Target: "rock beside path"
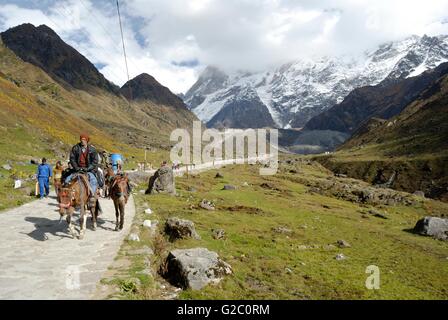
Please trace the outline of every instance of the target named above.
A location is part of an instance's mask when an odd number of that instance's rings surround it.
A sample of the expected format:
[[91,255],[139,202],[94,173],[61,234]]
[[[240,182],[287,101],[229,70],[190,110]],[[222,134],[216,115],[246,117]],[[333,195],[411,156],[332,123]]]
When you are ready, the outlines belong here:
[[193,238],[199,240],[201,239],[197,233],[193,222],[188,220],[179,219],[179,218],[174,217],[166,219],[165,228],[165,233],[170,237],[170,241],[173,241],[177,239]]
[[210,283],[218,283],[224,276],[233,273],[230,265],[220,259],[217,253],[204,248],[195,248],[191,249],[177,249],[170,252],[166,261],[166,271],[163,275],[174,285],[185,289],[190,288],[193,290],[199,290],[201,289]]

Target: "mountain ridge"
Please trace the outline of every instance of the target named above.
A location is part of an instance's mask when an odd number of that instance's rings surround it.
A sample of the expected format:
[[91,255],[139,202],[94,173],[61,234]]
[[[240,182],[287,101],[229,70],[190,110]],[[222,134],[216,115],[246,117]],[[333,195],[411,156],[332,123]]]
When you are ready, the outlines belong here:
[[434,36],[412,36],[400,41],[386,43],[373,50],[365,52],[362,57],[347,56],[341,57],[323,57],[312,59],[303,59],[288,63],[276,68],[256,73],[238,72],[228,75],[214,67],[207,67],[199,77],[197,82],[185,94],[184,100],[201,120],[206,122],[219,112],[231,96],[225,94],[232,88],[234,95],[248,87],[252,88],[269,111],[276,127],[283,128],[301,128],[313,117],[339,103],[354,89],[362,86],[371,85],[417,75],[448,60],[448,35]]
[[121,87],[119,92],[128,100],[148,100],[157,103],[165,105],[172,106],[175,108],[188,109],[184,103],[182,99],[173,93],[166,87],[162,85],[152,76],[146,73],[142,73],[127,82]]
[[[55,156],[59,158],[69,150],[70,145],[78,140],[81,131],[89,132],[96,146],[115,152],[122,152],[124,156],[140,157],[145,149],[166,153],[172,147],[169,138],[171,131],[177,128],[191,129],[191,123],[198,118],[186,108],[182,101],[170,92],[161,92],[162,96],[169,94],[181,108],[167,101],[160,103],[150,99],[127,100],[114,86],[112,92],[109,87],[96,86],[95,82],[73,86],[68,82],[53,73],[47,73],[48,67],[43,66],[38,59],[26,61],[19,56],[0,39],[0,59],[2,67],[0,73],[0,94],[1,112],[0,127],[8,132],[0,139],[2,143],[15,145],[2,159],[23,158],[30,159],[36,150],[54,150],[49,154],[45,153],[50,160]],[[69,56],[62,54],[67,51],[77,50],[65,44],[54,47],[41,49],[49,56],[60,56],[56,66],[67,65],[63,58],[70,59],[74,56],[84,58],[78,53]],[[29,35],[19,33],[29,29],[47,34],[53,39],[58,35],[47,27],[39,28],[28,24],[23,27],[15,30],[15,41],[27,39]],[[88,62],[72,66],[69,74],[80,76],[76,81],[84,81],[81,72],[86,67],[101,80],[102,76],[93,64]],[[26,141],[33,141],[35,146],[31,147],[28,142],[24,142],[17,134],[26,137]],[[164,88],[154,79],[157,91]],[[31,54],[40,48],[31,47]],[[154,152],[149,157],[158,157],[158,153]],[[25,56],[34,57],[34,55],[22,52]],[[21,130],[14,130],[15,126]],[[23,44],[22,49],[28,46]]]
[[11,50],[19,57],[26,62],[31,63],[41,68],[55,80],[62,84],[66,83],[73,87],[83,90],[88,90],[93,87],[105,90],[114,94],[118,94],[119,88],[104,77],[89,60],[72,47],[63,41],[52,29],[45,25],[41,25],[37,27],[29,23],[27,23],[9,29],[1,33],[0,35],[5,46]]
[[367,120],[373,117],[388,119],[398,114],[410,103],[417,98],[435,81],[440,77],[448,73],[448,63],[443,63],[434,69],[428,70],[417,76],[389,81],[383,82],[375,86],[368,86],[355,89],[340,103],[327,110],[313,118],[305,125],[304,130],[330,130],[348,133],[353,133]]

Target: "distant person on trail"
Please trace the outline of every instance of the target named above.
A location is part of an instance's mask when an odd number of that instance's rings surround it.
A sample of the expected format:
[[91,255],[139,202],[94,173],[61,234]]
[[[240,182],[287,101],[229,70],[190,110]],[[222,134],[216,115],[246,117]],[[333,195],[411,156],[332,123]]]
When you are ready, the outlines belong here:
[[[82,173],[86,173],[88,176],[90,186],[92,190],[91,198],[93,199],[96,193],[98,185],[98,180],[97,176],[98,172],[97,168],[98,166],[98,155],[96,150],[93,146],[89,144],[89,136],[86,134],[80,134],[80,143],[74,145],[71,151],[70,156],[70,163],[72,167],[74,172]],[[65,178],[65,184],[68,184],[72,180],[74,173],[72,173]]]
[[52,170],[50,166],[46,163],[46,158],[42,158],[42,163],[38,166],[37,171],[37,176],[39,187],[39,191],[40,199],[43,199],[44,197],[48,197],[49,191],[49,180],[51,176],[52,178]]
[[119,158],[119,161],[118,159],[116,163],[117,165],[117,174],[119,174],[123,173],[122,168],[122,162]]
[[61,161],[57,161],[55,168],[53,170],[53,182],[55,189],[56,195],[58,195],[60,186],[61,186],[62,177],[63,169],[62,163]]

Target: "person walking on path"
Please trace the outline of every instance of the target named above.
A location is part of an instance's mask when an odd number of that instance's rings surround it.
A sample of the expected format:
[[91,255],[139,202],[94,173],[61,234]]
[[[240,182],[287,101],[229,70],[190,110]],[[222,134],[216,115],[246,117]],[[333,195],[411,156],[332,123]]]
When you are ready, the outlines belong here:
[[52,176],[52,168],[47,163],[46,158],[42,158],[42,162],[38,167],[37,172],[37,176],[39,187],[39,191],[40,199],[44,199],[43,198],[48,196],[49,192],[49,183],[50,179]]

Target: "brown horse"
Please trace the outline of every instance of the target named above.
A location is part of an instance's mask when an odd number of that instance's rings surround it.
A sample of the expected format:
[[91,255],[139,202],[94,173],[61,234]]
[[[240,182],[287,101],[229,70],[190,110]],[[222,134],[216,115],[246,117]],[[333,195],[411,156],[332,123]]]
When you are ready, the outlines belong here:
[[112,199],[114,203],[116,218],[116,224],[115,231],[123,230],[125,211],[125,206],[127,202],[129,197],[128,188],[128,184],[129,180],[127,174],[123,175],[124,174],[119,174],[114,176],[109,188],[109,195]]
[[[76,173],[67,187],[61,187],[59,194],[59,203],[61,219],[65,214],[70,233],[75,238],[75,233],[72,221],[72,216],[76,208],[80,207],[80,226],[79,239],[83,239],[85,233],[87,216],[86,209],[89,200],[90,186],[88,182],[88,178],[85,174]],[[97,220],[99,209],[99,204],[97,195],[95,195],[94,200],[90,205],[90,211],[92,215],[93,229],[96,230],[97,224]]]

